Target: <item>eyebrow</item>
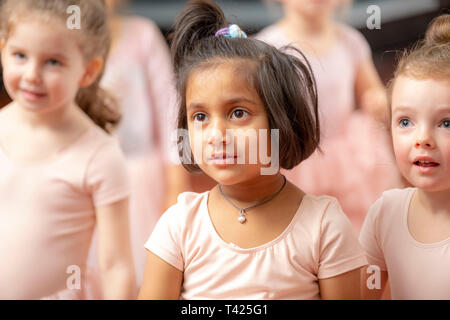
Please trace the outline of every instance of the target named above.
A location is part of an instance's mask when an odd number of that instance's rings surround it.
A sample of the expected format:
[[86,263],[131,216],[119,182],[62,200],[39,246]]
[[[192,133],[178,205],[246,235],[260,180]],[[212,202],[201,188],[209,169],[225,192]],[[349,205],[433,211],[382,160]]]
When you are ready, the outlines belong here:
[[393,107],[393,112],[391,113],[398,113],[407,112],[411,112],[411,111],[415,113],[415,112],[414,108],[409,107],[405,106],[399,106],[397,107]]
[[[406,106],[399,106],[394,108],[396,109],[394,110],[393,110],[392,114],[409,112],[410,113],[416,113],[416,110],[413,108]],[[440,114],[450,113],[450,106],[444,106],[439,106],[434,109],[436,110],[433,110],[433,113]]]
[[[243,97],[236,97],[238,98],[233,98],[226,100],[224,104],[227,105],[245,102],[246,103],[254,105],[256,105],[257,104],[253,101]],[[200,103],[197,103],[193,102],[187,106],[187,109],[196,109],[201,108],[204,106]]]
[[[59,59],[65,61],[63,60],[67,60],[66,56],[64,54],[56,53],[45,53],[41,55],[43,55],[47,57],[51,57]],[[28,51],[22,47],[14,45],[11,45],[11,50],[14,51]]]

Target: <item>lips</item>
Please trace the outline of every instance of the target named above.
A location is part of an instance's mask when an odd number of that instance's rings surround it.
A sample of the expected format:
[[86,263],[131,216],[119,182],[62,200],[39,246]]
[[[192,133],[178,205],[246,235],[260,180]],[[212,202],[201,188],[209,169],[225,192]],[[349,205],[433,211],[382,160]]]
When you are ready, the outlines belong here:
[[237,157],[238,156],[231,155],[224,153],[220,153],[218,154],[212,154],[209,160],[216,160],[233,159]]
[[234,164],[237,157],[238,156],[231,155],[224,153],[220,153],[216,154],[212,154],[210,158],[208,158],[208,162],[211,164],[220,166]]
[[20,89],[22,93],[25,97],[26,99],[31,100],[36,100],[46,96],[46,94],[42,92],[39,91],[26,89],[22,88],[23,89]]
[[418,156],[420,157],[416,157],[413,161],[413,164],[420,167],[434,167],[439,166],[439,163],[432,158],[427,156]]

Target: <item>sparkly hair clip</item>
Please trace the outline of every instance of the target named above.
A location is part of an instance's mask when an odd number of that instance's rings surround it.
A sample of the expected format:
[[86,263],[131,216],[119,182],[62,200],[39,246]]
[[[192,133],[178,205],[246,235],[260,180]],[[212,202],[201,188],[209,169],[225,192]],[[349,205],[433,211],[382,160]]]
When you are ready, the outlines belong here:
[[220,30],[216,32],[215,37],[221,36],[221,35],[228,38],[247,38],[247,36],[245,32],[241,30],[239,26],[235,24],[232,24],[228,26],[228,27],[220,29]]

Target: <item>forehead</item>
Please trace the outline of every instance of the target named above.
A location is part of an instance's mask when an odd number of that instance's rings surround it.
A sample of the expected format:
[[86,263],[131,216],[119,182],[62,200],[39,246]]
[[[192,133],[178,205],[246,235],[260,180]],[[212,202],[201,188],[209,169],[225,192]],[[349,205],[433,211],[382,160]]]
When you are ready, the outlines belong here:
[[450,108],[450,79],[435,79],[431,78],[425,79],[416,79],[412,77],[403,76],[399,76],[395,81],[392,93],[392,112],[394,112],[398,109],[403,108],[408,108],[426,111],[429,112],[435,109]]
[[254,69],[254,64],[247,60],[231,61],[217,61],[201,65],[194,69],[189,75],[186,82],[186,98],[193,97],[202,97],[207,98],[212,95],[216,96],[220,95],[236,93],[254,96],[259,102],[259,97],[254,87],[253,79]]
[[44,53],[48,51],[69,52],[73,50],[77,47],[77,38],[73,30],[69,30],[63,22],[57,18],[38,18],[34,17],[31,19],[27,16],[15,21],[7,38],[7,43],[12,46],[36,51]]

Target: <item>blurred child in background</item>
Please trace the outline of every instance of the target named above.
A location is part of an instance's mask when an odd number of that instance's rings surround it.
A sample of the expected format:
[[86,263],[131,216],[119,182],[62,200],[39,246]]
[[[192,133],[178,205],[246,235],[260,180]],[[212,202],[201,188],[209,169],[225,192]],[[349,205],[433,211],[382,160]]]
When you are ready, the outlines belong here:
[[344,0],[279,0],[283,8],[284,16],[280,21],[263,29],[255,37],[279,47],[292,43],[303,52],[311,63],[314,75],[317,80],[322,139],[321,146],[323,153],[317,152],[308,159],[286,174],[297,186],[314,195],[327,194],[337,197],[358,233],[368,208],[383,191],[401,185],[401,181],[393,160],[392,153],[383,124],[386,118],[386,100],[385,89],[372,62],[370,49],[366,41],[358,31],[349,26],[335,21],[334,16],[339,7],[348,2]]
[[[4,83],[12,102],[0,110],[0,299],[82,299],[91,298],[126,299],[134,298],[136,294],[136,283],[129,238],[128,221],[129,184],[124,160],[117,141],[108,134],[120,119],[112,97],[99,86],[110,45],[110,37],[104,0],[6,0],[1,7],[1,57]],[[98,259],[102,292],[96,293],[86,261],[95,225],[98,231]],[[80,11],[78,28],[68,28],[68,7],[76,5]]]
[[[178,193],[188,190],[184,179],[187,175],[182,167],[171,161],[171,145],[176,146],[175,141],[171,142],[170,135],[176,127],[174,80],[169,50],[166,42],[157,25],[143,17],[118,14],[126,10],[127,0],[106,0],[112,34],[112,47],[101,85],[115,94],[119,102],[122,119],[115,133],[118,137],[125,156],[131,186],[130,203],[130,223],[132,248],[138,283],[141,283],[145,262],[145,251],[142,247],[161,214],[171,205],[175,203]],[[95,263],[95,246],[91,251],[91,262]]]

